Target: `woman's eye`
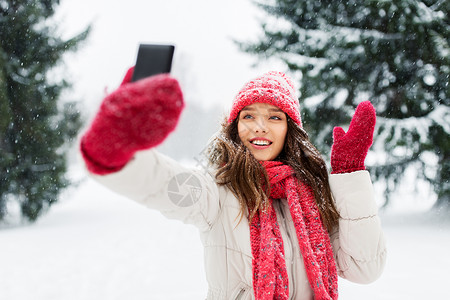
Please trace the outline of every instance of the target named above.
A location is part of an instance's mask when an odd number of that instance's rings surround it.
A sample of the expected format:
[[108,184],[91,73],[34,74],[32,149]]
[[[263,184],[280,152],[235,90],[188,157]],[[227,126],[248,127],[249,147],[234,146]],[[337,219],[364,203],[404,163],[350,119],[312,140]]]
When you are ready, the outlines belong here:
[[244,119],[250,119],[253,117],[251,115],[247,114],[248,115],[244,115],[243,118]]
[[277,116],[272,116],[268,119],[277,120],[281,120],[281,117]]

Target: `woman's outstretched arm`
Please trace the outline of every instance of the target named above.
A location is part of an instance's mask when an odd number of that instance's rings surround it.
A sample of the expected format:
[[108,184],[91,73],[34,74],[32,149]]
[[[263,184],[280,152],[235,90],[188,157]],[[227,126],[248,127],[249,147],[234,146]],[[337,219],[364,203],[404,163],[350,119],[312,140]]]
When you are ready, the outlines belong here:
[[193,224],[202,229],[208,229],[219,210],[218,191],[213,178],[203,170],[192,170],[184,167],[175,161],[151,149],[160,144],[175,128],[184,105],[181,89],[176,79],[167,74],[156,75],[131,83],[133,67],[127,73],[120,87],[105,97],[91,125],[81,138],[80,149],[85,165],[92,177],[112,190],[151,208],[161,211],[165,216]]

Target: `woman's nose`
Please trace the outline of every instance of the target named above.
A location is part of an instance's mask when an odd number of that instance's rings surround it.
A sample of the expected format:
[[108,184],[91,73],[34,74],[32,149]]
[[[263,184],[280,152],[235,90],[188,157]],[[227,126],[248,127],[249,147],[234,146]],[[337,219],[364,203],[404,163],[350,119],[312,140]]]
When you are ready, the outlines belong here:
[[257,133],[265,133],[267,132],[267,128],[265,120],[262,118],[257,118],[255,121],[254,127],[254,131]]

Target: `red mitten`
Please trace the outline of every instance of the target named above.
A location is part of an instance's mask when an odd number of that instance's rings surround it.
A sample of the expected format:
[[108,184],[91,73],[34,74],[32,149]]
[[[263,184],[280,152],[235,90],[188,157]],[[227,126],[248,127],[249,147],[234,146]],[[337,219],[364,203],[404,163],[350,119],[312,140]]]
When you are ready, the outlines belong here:
[[375,109],[369,101],[366,101],[359,104],[352,119],[347,133],[340,127],[335,127],[333,131],[333,138],[334,142],[331,151],[331,160],[332,174],[341,173],[347,173],[365,169],[364,162],[369,149],[373,142],[373,136],[376,120],[376,116]]
[[124,167],[137,151],[154,147],[161,143],[175,128],[184,105],[182,93],[178,81],[167,74],[156,75],[134,82],[129,82],[134,68],[130,68],[119,88],[112,93],[105,97],[90,127],[81,140],[81,152],[86,163],[88,170],[96,174],[102,175],[118,171]]

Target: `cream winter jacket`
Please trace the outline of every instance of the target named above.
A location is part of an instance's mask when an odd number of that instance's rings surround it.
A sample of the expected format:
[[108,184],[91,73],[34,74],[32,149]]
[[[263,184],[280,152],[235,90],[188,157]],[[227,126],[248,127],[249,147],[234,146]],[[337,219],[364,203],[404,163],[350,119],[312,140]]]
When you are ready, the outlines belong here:
[[[130,198],[150,208],[158,210],[168,218],[175,219],[194,225],[199,229],[204,249],[206,274],[209,287],[207,298],[216,300],[223,299],[254,299],[252,284],[252,259],[249,224],[246,218],[239,219],[240,206],[238,201],[229,189],[217,185],[213,177],[204,170],[194,170],[183,166],[171,159],[153,150],[139,152],[121,171],[103,176],[91,175],[97,180],[114,191]],[[344,174],[330,175],[330,186],[340,214],[339,229],[330,235],[339,275],[351,281],[362,283],[372,282],[379,277],[384,267],[386,255],[385,242],[373,195],[372,185],[367,170]],[[289,281],[290,299],[310,300],[314,298],[307,278],[290,212],[285,200],[275,200],[274,204],[285,248],[285,257]]]

